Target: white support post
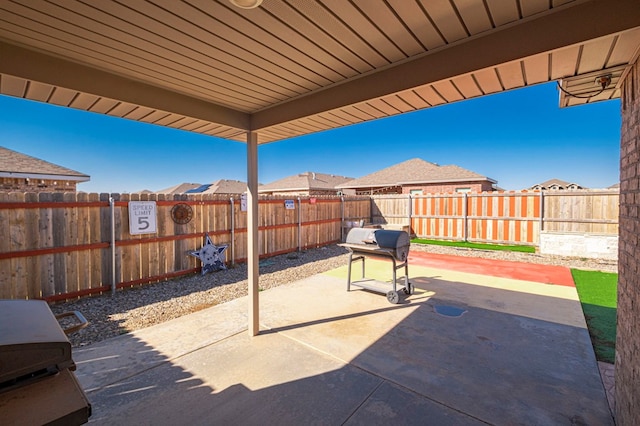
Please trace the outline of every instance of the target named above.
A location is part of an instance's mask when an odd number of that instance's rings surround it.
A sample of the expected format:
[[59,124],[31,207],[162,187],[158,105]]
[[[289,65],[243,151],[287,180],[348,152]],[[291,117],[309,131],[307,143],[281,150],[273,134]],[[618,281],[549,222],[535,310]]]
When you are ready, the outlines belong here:
[[249,296],[248,317],[248,328],[249,336],[257,336],[259,333],[259,247],[258,240],[259,236],[258,225],[258,134],[255,132],[247,132],[247,185],[248,189],[247,198],[247,222],[248,240],[247,244],[248,254],[247,258],[248,272],[248,292]]
[[111,282],[111,294],[115,296],[117,284],[116,273],[116,248],[115,225],[115,199],[112,197],[109,198],[110,210],[110,216],[111,224],[110,222],[111,230],[110,228],[111,234],[110,242],[111,250],[111,273],[112,277]]
[[230,197],[230,236],[231,242],[230,240],[231,254],[231,265],[235,265],[235,206],[233,197]]

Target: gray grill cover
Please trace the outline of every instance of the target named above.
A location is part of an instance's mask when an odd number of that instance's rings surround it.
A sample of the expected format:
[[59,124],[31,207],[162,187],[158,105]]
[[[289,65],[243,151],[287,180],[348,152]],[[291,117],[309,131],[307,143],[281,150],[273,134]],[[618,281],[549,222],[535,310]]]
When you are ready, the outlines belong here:
[[45,301],[39,300],[1,300],[0,305],[0,383],[15,379],[21,376],[33,373],[49,367],[55,367],[59,370],[69,368],[76,370],[72,358],[71,344]]
[[352,228],[347,235],[345,242],[349,244],[363,244],[367,243],[376,244],[375,235],[376,229],[368,228]]
[[393,250],[393,254],[395,258],[404,261],[407,259],[410,243],[410,239],[408,233],[404,231],[388,230],[364,228],[352,228],[346,238],[346,244],[356,244],[365,245],[369,248],[373,247],[377,247],[382,249]]

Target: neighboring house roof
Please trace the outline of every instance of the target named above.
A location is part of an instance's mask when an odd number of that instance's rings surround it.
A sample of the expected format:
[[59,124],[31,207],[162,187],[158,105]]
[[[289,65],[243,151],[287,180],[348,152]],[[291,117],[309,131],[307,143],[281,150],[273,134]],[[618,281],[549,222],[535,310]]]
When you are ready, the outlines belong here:
[[532,186],[528,189],[538,190],[551,189],[585,189],[581,185],[565,181],[555,178],[543,182]]
[[185,193],[192,194],[202,193],[209,194],[213,193],[222,194],[238,194],[246,192],[247,188],[246,182],[231,180],[221,179],[209,184],[191,183],[183,183],[162,190],[156,191],[157,193],[174,194],[181,194]]
[[185,192],[190,193],[204,193],[208,194],[212,193],[223,194],[239,194],[243,193],[247,191],[247,183],[242,181],[221,179],[210,184],[204,185],[198,188]]
[[414,158],[381,170],[338,186],[340,188],[386,187],[413,184],[456,182],[481,181],[488,181],[496,184],[495,180],[455,165],[451,165],[441,166],[418,158]]
[[353,178],[313,172],[307,172],[296,175],[290,176],[284,178],[259,187],[258,192],[291,191],[334,190],[343,184],[352,180]]
[[156,193],[165,194],[181,194],[198,187],[202,185],[198,183],[182,183],[171,187],[156,191]]
[[55,179],[80,182],[85,182],[90,180],[90,176],[65,167],[60,166],[31,156],[14,151],[4,147],[0,147],[0,177],[17,178],[42,179],[55,180]]

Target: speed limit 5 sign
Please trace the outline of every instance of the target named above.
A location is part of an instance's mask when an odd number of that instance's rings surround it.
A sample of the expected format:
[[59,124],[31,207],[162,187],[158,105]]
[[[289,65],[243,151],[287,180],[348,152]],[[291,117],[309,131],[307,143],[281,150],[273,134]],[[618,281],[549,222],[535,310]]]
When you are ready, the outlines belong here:
[[128,209],[129,211],[129,222],[130,234],[135,235],[140,234],[157,233],[157,226],[156,201],[129,201]]

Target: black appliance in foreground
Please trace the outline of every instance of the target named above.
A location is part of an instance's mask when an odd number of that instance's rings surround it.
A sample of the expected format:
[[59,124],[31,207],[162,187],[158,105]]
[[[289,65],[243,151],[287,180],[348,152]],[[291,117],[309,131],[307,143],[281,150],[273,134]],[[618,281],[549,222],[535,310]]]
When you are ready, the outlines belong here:
[[[403,231],[363,228],[353,228],[348,232],[345,243],[339,245],[350,250],[348,268],[347,291],[350,291],[352,285],[376,292],[386,294],[389,303],[397,304],[400,299],[398,291],[403,290],[405,294],[411,294],[413,289],[408,277],[408,256],[410,244],[409,234]],[[365,259],[370,256],[390,258],[392,265],[393,278],[391,283],[365,278]],[[351,282],[351,273],[352,263],[362,260],[362,278]],[[404,268],[404,280],[400,286],[397,279],[397,270]]]
[[[91,413],[91,405],[73,373],[75,366],[71,356],[71,345],[57,319],[53,314],[46,302],[38,300],[0,300],[0,425],[74,425],[86,423]],[[74,312],[80,323],[86,325],[86,321],[79,312]]]

